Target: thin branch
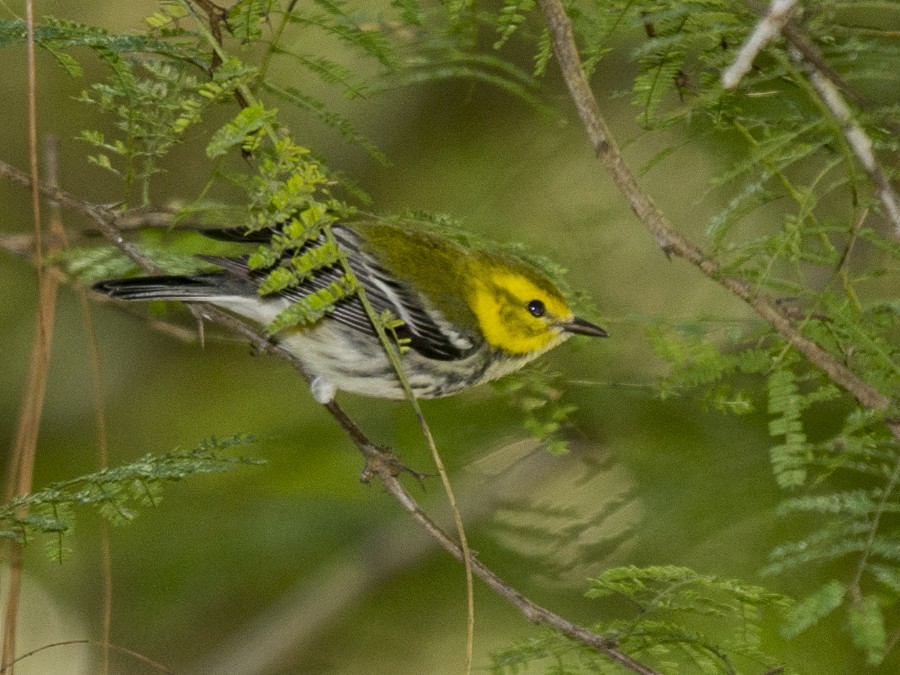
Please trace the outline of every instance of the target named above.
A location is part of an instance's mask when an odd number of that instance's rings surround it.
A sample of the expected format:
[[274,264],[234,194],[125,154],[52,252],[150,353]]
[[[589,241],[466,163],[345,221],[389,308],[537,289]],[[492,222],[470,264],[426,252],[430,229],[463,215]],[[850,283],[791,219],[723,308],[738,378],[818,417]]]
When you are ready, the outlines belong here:
[[[429,517],[397,479],[398,471],[403,468],[390,451],[373,443],[338,404],[335,400],[323,405],[366,459],[368,475],[377,475],[387,490],[436,542],[460,561],[464,561],[466,556],[462,548]],[[637,661],[619,649],[616,642],[584,628],[537,604],[505,582],[471,554],[472,572],[498,594],[518,609],[530,621],[552,627],[569,637],[595,649],[617,663],[640,675],[662,675],[655,670]],[[156,271],[156,266],[132,244],[126,241],[115,225],[115,216],[110,209],[91,204],[64,191],[41,185],[42,194],[89,217],[101,232],[126,255],[147,271]],[[267,352],[285,360],[311,385],[312,378],[299,358],[274,342],[264,333],[239,319],[209,304],[193,303],[192,309],[198,318],[215,323],[247,339],[261,352]],[[0,175],[26,187],[30,186],[30,180],[21,171],[0,160]]]
[[870,530],[866,539],[864,548],[861,553],[853,578],[849,586],[852,595],[855,602],[862,601],[861,584],[862,578],[873,552],[875,541],[878,535],[880,521],[884,514],[888,503],[893,497],[893,492],[900,480],[900,457],[898,459],[886,485],[882,491],[882,495],[877,507],[871,517]]
[[[44,406],[49,367],[57,292],[57,280],[44,271],[43,260],[44,250],[39,183],[39,154],[38,150],[36,73],[33,0],[26,0],[25,6],[27,39],[28,133],[32,213],[34,237],[34,254],[38,275],[37,310],[36,324],[25,394],[19,417],[15,440],[10,452],[9,472],[6,484],[6,497],[30,492],[33,480],[34,464],[41,418]],[[10,663],[15,657],[22,576],[22,543],[10,542],[9,574],[0,659],[0,664]]]
[[[400,511],[399,517],[366,532],[364,536],[356,539],[351,550],[339,560],[332,561],[311,579],[303,578],[255,615],[246,617],[246,621],[233,633],[226,636],[212,652],[198,656],[196,663],[179,675],[257,675],[284,671],[293,657],[312,647],[321,635],[330,630],[342,614],[352,610],[353,605],[359,598],[371,595],[373,590],[432,554],[438,544],[428,536],[422,536],[418,523]],[[489,476],[468,471],[456,487],[468,526],[490,517],[498,505],[518,501],[546,481],[547,471],[556,460],[546,452],[529,452],[508,471]],[[434,491],[421,499],[423,508],[429,512],[443,504],[443,492]],[[450,519],[441,517],[441,526],[451,526]],[[528,445],[533,451],[537,451],[537,441]]]
[[[167,336],[186,343],[193,343],[198,342],[198,335],[196,331],[172,321],[149,317],[146,314],[103,295],[95,295],[91,298],[93,302],[113,304],[122,313],[141,320],[146,326]],[[35,259],[33,255],[33,236],[21,234],[12,234],[6,235],[0,234],[0,249],[35,265]],[[57,281],[73,285],[80,289],[77,279],[70,276],[57,267],[50,267],[46,269]],[[71,237],[57,238],[51,234],[45,238],[49,245],[54,245],[58,242],[69,242]],[[236,341],[240,338],[223,333],[216,338],[222,341]]]
[[[745,302],[791,345],[865,407],[882,411],[895,402],[876,389],[812,340],[802,334],[775,301],[744,281],[723,275],[719,263],[681,235],[640,186],[621,155],[589,84],[578,53],[572,25],[560,0],[538,0],[552,37],[554,52],[572,99],[585,127],[590,141],[605,167],[639,219],[649,231],[660,248],[668,254],[674,254],[695,266],[704,274]],[[900,421],[887,419],[886,424],[896,437],[900,439]]]
[[[806,60],[810,62],[850,99],[861,109],[865,111],[872,111],[875,107],[872,101],[847,81],[825,61],[820,51],[806,35],[796,19],[789,17],[782,27],[781,31],[787,42],[798,49],[803,55]],[[764,13],[766,7],[756,0],[747,0],[747,4],[755,11],[760,14]],[[884,120],[884,124],[896,133],[900,134],[900,124],[893,120]]]
[[722,72],[721,79],[722,84],[725,89],[734,89],[751,69],[754,61],[758,55],[780,32],[789,19],[792,12],[797,4],[797,0],[773,0],[768,10],[764,16],[757,24],[740,49],[733,63]]
[[[368,299],[361,284],[357,290],[357,295],[405,393],[406,398],[413,410],[435,465],[450,507],[460,544],[465,574],[467,609],[465,658],[463,672],[467,675],[471,673],[474,656],[474,632],[475,618],[472,555],[461,514],[449,477],[432,433],[419,403],[413,391],[402,365],[396,345],[388,338],[383,324]],[[354,274],[345,255],[339,253],[339,258],[345,274]],[[328,236],[334,244],[333,234],[329,232]]]
[[11,672],[11,667],[15,664],[46,650],[64,646],[81,645],[98,646],[104,648],[108,648],[119,653],[127,655],[138,661],[143,663],[166,675],[176,675],[169,668],[133,650],[118,645],[105,643],[93,640],[83,639],[77,640],[69,640],[56,642],[41,646],[23,654],[18,657],[13,661],[0,668],[0,675],[4,675]]
[[[214,38],[216,43],[221,47],[223,39],[222,26],[228,27],[227,20],[228,14],[225,9],[208,0],[190,0],[195,4],[207,15],[209,24],[209,31]],[[214,72],[220,66],[224,59],[219,51],[214,51],[212,55],[210,73]],[[245,103],[240,107],[247,107]]]
[[[115,224],[116,216],[114,209],[85,201],[63,190],[44,184],[40,184],[40,193],[45,197],[58,203],[62,206],[73,210],[89,218],[101,233],[145,271],[152,274],[158,274],[164,272],[134,244],[126,240]],[[0,177],[27,188],[31,187],[32,181],[27,174],[0,159]]]
[[[616,642],[581,627],[553,612],[536,604],[527,597],[507,584],[473,554],[471,562],[473,573],[485,582],[495,592],[521,611],[524,616],[534,623],[548,625],[569,637],[593,648],[635,673],[643,675],[659,675],[658,672],[637,661],[618,649]],[[442,529],[438,527],[413,499],[387,467],[379,467],[379,477],[387,490],[439,545],[460,561],[464,559],[464,552]]]

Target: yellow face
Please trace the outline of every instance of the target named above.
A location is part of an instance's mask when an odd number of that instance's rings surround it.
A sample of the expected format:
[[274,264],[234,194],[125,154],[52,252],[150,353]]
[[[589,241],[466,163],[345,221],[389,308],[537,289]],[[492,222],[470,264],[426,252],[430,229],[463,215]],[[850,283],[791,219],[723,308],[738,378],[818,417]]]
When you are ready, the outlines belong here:
[[491,346],[512,354],[523,354],[540,351],[559,341],[562,329],[558,324],[572,319],[572,312],[560,293],[547,283],[539,284],[527,275],[514,270],[501,269],[494,267],[489,274],[478,277],[473,291],[471,306],[479,322],[481,331]]

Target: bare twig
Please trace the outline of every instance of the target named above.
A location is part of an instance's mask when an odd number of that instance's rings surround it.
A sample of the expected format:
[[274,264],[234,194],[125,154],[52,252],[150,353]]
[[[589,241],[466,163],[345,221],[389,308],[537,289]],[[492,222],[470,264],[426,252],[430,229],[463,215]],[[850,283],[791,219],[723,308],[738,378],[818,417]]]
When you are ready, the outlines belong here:
[[[161,269],[134,244],[126,240],[115,224],[116,220],[116,213],[111,208],[91,203],[81,199],[61,189],[42,184],[39,191],[44,197],[56,201],[62,206],[73,210],[89,218],[97,229],[112,243],[144,270],[149,273],[162,273]],[[0,176],[24,187],[31,188],[32,182],[28,175],[4,161],[0,160]]]
[[[167,336],[186,343],[193,343],[198,342],[198,336],[196,331],[172,321],[149,317],[144,313],[126,306],[106,296],[96,295],[91,298],[94,302],[114,304],[119,311],[132,317],[140,319],[146,326]],[[6,252],[35,264],[35,259],[33,255],[33,245],[34,239],[32,235],[16,234],[0,235],[0,249]],[[78,288],[77,280],[64,273],[59,267],[48,267],[45,271],[61,282],[71,284]],[[60,242],[65,242],[71,240],[69,236],[62,238],[53,237],[52,233],[44,239],[51,247]],[[216,336],[219,341],[235,341],[239,339],[226,333]]]
[[[861,109],[865,111],[872,111],[875,107],[872,101],[853,86],[847,81],[825,61],[820,51],[807,36],[801,26],[794,17],[789,17],[781,29],[782,34],[790,45],[800,50],[806,60],[811,63],[835,85],[838,89]],[[746,0],[748,5],[759,14],[764,14],[766,10],[765,5],[755,0]],[[896,133],[900,133],[900,124],[890,119],[882,122]]]
[[[660,212],[646,192],[640,187],[613,139],[582,67],[574,37],[573,28],[560,0],[538,0],[552,37],[554,52],[573,101],[595,151],[638,217],[664,251],[684,259],[746,303],[792,346],[865,407],[882,411],[895,402],[864,380],[831,354],[801,333],[775,301],[744,281],[725,276],[718,262],[681,235],[665,215]],[[900,438],[900,421],[890,419],[885,422],[895,437]]]
[[[465,573],[467,613],[466,630],[466,645],[463,671],[465,675],[471,673],[474,656],[474,635],[475,617],[472,555],[463,521],[449,477],[429,425],[404,371],[396,345],[389,339],[382,323],[378,321],[376,312],[370,303],[361,285],[357,292],[359,300],[362,304],[402,387],[407,399],[413,410],[435,465],[451,510],[459,542]],[[353,274],[347,259],[341,254],[340,261],[345,274]]]
[[0,675],[6,675],[10,673],[13,665],[46,650],[53,649],[65,646],[80,645],[99,646],[106,649],[107,648],[130,657],[149,666],[166,675],[174,675],[174,671],[159,663],[139,653],[127,648],[118,645],[105,643],[86,639],[80,639],[76,640],[69,640],[56,642],[44,645],[23,654],[18,657],[13,661],[0,668]]
[[[41,199],[39,187],[39,160],[37,130],[37,106],[33,0],[26,0],[25,6],[27,39],[28,127],[32,211],[34,238],[34,255],[38,272],[37,314],[35,335],[29,367],[29,373],[10,462],[5,491],[7,499],[14,494],[24,494],[31,490],[37,441],[46,393],[58,281],[43,270],[43,227],[41,217]],[[3,643],[0,655],[0,665],[12,662],[15,657],[18,616],[22,577],[22,543],[10,542],[8,591],[2,634]]]
[[[167,336],[186,343],[194,343],[199,340],[196,331],[174,322],[155,318],[148,318],[146,314],[128,307],[122,307],[123,304],[105,296],[95,296],[91,298],[94,302],[115,304],[121,312],[134,318],[138,318],[148,327]],[[0,235],[0,249],[34,264],[33,249],[33,237],[26,235]],[[47,268],[48,273],[61,282],[71,284],[77,287],[77,282],[57,267]],[[236,341],[238,338],[223,334],[218,339]],[[50,237],[48,242],[53,243],[54,239]]]
[[[193,14],[197,16],[193,7],[194,3],[207,17],[209,34],[213,42],[213,51],[210,64],[209,75],[213,74],[225,60],[225,55],[223,49],[223,27],[229,31],[228,18],[228,10],[215,4],[210,0],[182,0],[182,4]],[[245,85],[234,90],[233,95],[240,108],[247,108],[251,98]],[[248,157],[250,153],[243,149],[244,156]]]
[[179,230],[187,229],[201,230],[210,226],[207,224],[184,220],[175,221],[179,209],[164,207],[142,206],[125,211],[116,215],[115,226],[120,230],[124,231],[145,229],[149,227],[170,228],[177,226]]
[[[527,597],[507,584],[473,555],[472,560],[473,572],[493,590],[515,607],[527,618],[535,623],[550,626],[569,637],[591,647],[635,673],[646,675],[654,675],[656,671],[630,657],[619,649],[615,641],[606,638],[574,624],[561,616],[536,604]],[[384,467],[379,470],[379,476],[387,490],[438,544],[459,560],[463,560],[463,551],[447,534],[443,532],[417,504],[394,476]]]
[[[223,25],[227,28],[227,23],[228,13],[224,8],[217,5],[210,0],[190,0],[195,4],[205,13],[208,18],[210,32],[219,46],[222,46],[223,36],[222,29]],[[218,51],[214,51],[212,55],[211,64],[211,71],[214,72],[221,64],[223,60],[221,55]],[[242,107],[246,107],[245,103]]]
[[879,531],[879,524],[886,511],[887,506],[893,496],[893,492],[900,480],[900,459],[898,459],[886,485],[881,491],[881,496],[876,509],[871,515],[870,529],[865,541],[864,547],[859,558],[853,579],[849,585],[850,592],[855,602],[861,602],[862,598],[861,583],[864,574],[868,567]]
[[762,49],[778,35],[789,18],[797,3],[797,0],[772,0],[768,10],[747,38],[738,53],[733,63],[722,72],[721,79],[724,88],[731,89],[737,87],[741,80],[752,67],[754,61]]

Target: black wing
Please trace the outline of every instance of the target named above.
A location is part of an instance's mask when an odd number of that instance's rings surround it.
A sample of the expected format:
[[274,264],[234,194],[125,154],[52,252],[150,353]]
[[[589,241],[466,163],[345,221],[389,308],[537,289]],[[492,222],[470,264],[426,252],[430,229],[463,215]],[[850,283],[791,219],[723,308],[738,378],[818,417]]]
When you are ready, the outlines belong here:
[[[458,332],[449,323],[432,318],[418,293],[393,276],[376,260],[361,249],[357,235],[348,228],[335,225],[332,231],[339,245],[346,255],[352,269],[376,312],[387,310],[405,322],[397,331],[399,337],[409,339],[411,348],[425,357],[440,360],[455,360],[464,358],[478,347],[475,336]],[[278,292],[278,296],[296,302],[342,278],[343,272],[339,264],[335,264],[316,271],[314,277]],[[330,317],[348,327],[366,333],[372,333],[371,324],[358,298],[352,297],[340,301],[330,310]],[[253,280],[260,284],[270,270],[250,270],[246,257],[228,257],[201,255],[199,257],[239,277]],[[215,230],[214,238],[232,241],[268,241],[274,232],[264,230],[245,238],[239,229]],[[302,246],[300,251],[324,243],[324,234]]]

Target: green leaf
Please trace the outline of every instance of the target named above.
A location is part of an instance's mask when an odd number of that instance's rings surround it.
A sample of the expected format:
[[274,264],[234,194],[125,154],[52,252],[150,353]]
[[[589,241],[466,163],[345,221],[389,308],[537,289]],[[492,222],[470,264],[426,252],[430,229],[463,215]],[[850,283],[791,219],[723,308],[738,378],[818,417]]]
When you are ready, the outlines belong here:
[[268,20],[274,4],[274,0],[240,0],[228,8],[228,15],[227,24],[230,32],[240,41],[249,43],[258,40],[262,35],[262,29]]
[[781,634],[786,638],[792,638],[808,629],[841,605],[846,594],[846,588],[844,584],[836,580],[832,580],[805,598],[801,600],[789,611],[781,628]]
[[297,282],[297,276],[290,270],[284,267],[277,267],[269,273],[258,289],[259,295],[268,295],[282,290]]
[[294,87],[288,86],[281,87],[268,83],[263,83],[264,89],[280,99],[312,113],[324,124],[336,130],[349,142],[360,146],[365,149],[369,156],[385,166],[390,165],[387,156],[367,137],[358,131],[352,123],[344,116],[332,110],[323,102],[308,94]]
[[160,29],[170,27],[180,19],[189,16],[189,11],[185,6],[178,2],[160,2],[160,10],[144,18],[144,22],[153,29]]
[[255,147],[258,135],[266,126],[273,123],[278,111],[274,109],[267,109],[260,105],[246,106],[228,123],[215,132],[207,146],[206,151],[207,156],[212,159],[222,156],[237,146],[249,151]]
[[784,442],[769,449],[773,470],[780,486],[785,488],[798,487],[805,482],[807,475],[805,466],[810,458],[810,449],[806,441],[801,418],[802,411],[807,404],[800,395],[796,374],[788,367],[783,367],[770,375],[768,383],[769,394],[768,411],[775,416],[769,423],[769,431],[772,436],[784,436]]
[[[688,568],[671,566],[639,567],[611,568],[592,580],[587,596],[607,605],[597,610],[601,618],[592,628],[626,653],[640,656],[640,662],[664,673],[719,673],[756,672],[775,667],[778,663],[760,651],[760,626],[763,607],[781,611],[791,603],[788,599],[761,588],[738,581],[701,574]],[[519,667],[529,665],[540,673],[619,673],[603,656],[549,630],[545,636],[524,641],[494,656],[495,673],[516,673]],[[735,665],[738,657],[745,658],[750,665],[746,670]],[[704,630],[711,622],[715,629],[709,633]]]
[[60,50],[53,44],[49,42],[44,42],[41,46],[49,52],[66,73],[72,77],[81,77],[83,74],[83,68],[74,57]]
[[293,303],[279,314],[267,327],[268,332],[273,335],[288,328],[298,325],[310,325],[315,323],[319,320],[338,302],[353,295],[356,291],[356,282],[349,277],[345,277],[340,280],[332,282],[327,286]]
[[887,637],[884,614],[877,598],[873,596],[867,596],[858,602],[854,602],[848,610],[848,623],[853,644],[864,652],[870,665],[879,665],[884,659],[886,653]]
[[900,595],[900,569],[896,566],[892,566],[880,564],[869,564],[867,569],[877,580],[889,589],[896,594]]
[[162,455],[147,455],[131,463],[116,467],[106,468],[92,474],[56,483],[34,493],[17,496],[5,504],[0,504],[0,537],[24,543],[37,534],[53,535],[46,547],[55,560],[66,557],[61,536],[71,531],[76,506],[96,507],[102,516],[115,524],[125,524],[136,518],[138,506],[154,505],[158,502],[162,484],[183,479],[195,475],[227,471],[240,464],[261,464],[260,460],[222,455],[222,451],[254,440],[248,436],[236,436],[223,439],[212,438],[190,451],[178,450]]
[[535,0],[503,0],[503,4],[497,16],[497,31],[499,35],[498,39],[494,42],[493,47],[496,50],[501,49],[525,20],[527,14],[535,9],[536,5]]

